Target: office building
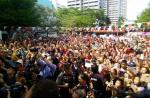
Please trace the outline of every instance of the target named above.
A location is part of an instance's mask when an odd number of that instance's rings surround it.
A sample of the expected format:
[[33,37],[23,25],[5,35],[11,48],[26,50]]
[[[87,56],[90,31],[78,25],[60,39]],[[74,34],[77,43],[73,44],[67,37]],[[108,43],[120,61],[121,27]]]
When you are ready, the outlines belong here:
[[67,5],[68,7],[72,7],[82,9],[90,8],[93,9],[100,9],[100,8],[104,9],[105,13],[105,15],[107,15],[110,19],[112,23],[113,24],[117,24],[119,19],[119,17],[123,17],[125,20],[127,16],[127,0],[68,0]]
[[126,19],[127,17],[127,0],[107,0],[107,5],[106,12],[108,16],[113,24],[117,24],[119,19],[119,17],[123,17],[123,19]]
[[68,8],[69,7],[73,7],[81,9],[91,8],[92,9],[97,9],[104,8],[105,7],[104,2],[106,0],[68,0],[67,3]]

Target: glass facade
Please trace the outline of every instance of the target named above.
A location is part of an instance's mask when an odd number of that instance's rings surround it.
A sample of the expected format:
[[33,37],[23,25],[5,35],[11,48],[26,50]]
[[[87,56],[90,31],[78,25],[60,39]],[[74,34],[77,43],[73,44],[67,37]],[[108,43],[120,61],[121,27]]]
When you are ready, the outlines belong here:
[[38,2],[37,3],[41,5],[45,6],[49,8],[53,8],[53,5],[51,0],[37,0]]

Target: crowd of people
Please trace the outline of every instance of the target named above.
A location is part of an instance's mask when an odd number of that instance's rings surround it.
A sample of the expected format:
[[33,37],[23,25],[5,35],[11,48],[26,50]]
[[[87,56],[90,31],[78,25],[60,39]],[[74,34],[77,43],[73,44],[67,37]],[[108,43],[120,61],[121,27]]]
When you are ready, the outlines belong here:
[[0,98],[146,98],[150,97],[149,93],[150,85],[150,38],[147,36],[144,37],[142,36],[129,39],[125,36],[115,36],[107,38],[102,38],[97,36],[87,35],[77,35],[76,33],[72,33],[65,36],[61,36],[56,38],[38,38],[34,39],[30,38],[22,39],[11,41],[0,42]]

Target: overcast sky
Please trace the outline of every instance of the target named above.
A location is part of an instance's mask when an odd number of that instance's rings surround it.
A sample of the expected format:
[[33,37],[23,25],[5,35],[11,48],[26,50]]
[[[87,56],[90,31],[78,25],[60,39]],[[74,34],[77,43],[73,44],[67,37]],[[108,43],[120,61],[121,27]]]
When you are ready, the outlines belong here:
[[[148,3],[150,3],[150,0],[127,0],[128,4],[127,5],[127,18],[130,20],[135,20],[137,17],[142,11],[144,9],[147,7],[148,7]],[[64,5],[66,6],[67,4],[67,0],[56,0],[59,4]]]

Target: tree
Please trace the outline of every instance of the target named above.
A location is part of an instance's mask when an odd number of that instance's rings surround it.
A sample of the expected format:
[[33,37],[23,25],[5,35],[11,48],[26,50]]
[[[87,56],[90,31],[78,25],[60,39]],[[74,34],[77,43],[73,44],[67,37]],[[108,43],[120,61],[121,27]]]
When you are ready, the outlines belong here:
[[91,9],[85,9],[79,10],[76,8],[60,8],[62,9],[58,9],[56,12],[56,16],[60,21],[61,25],[64,27],[86,27],[93,26],[93,25],[96,21],[97,20],[101,21],[99,23],[99,25],[105,25],[110,23],[109,19],[108,17],[104,15],[104,11],[101,9],[97,10]]
[[124,18],[123,17],[119,17],[118,24],[119,29],[123,24],[124,22]]
[[142,28],[145,28],[146,31],[150,31],[150,27],[147,26],[147,22],[150,22],[150,6],[144,10],[137,18],[137,21],[135,22],[139,23],[137,22],[142,23]]
[[150,7],[146,8],[139,16],[138,15],[137,22],[146,22],[150,21]]
[[40,24],[41,19],[39,13],[38,15],[37,10],[35,6],[36,4],[36,0],[0,0],[0,26],[35,26],[39,24]]
[[107,15],[105,18],[106,25],[112,24],[111,23],[111,21],[109,17]]
[[74,27],[75,26],[77,17],[79,18],[79,17],[81,13],[80,11],[75,8],[71,8],[69,9],[65,8],[61,8],[56,11],[56,16],[60,21],[61,25],[65,27]]

